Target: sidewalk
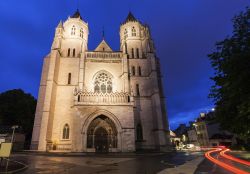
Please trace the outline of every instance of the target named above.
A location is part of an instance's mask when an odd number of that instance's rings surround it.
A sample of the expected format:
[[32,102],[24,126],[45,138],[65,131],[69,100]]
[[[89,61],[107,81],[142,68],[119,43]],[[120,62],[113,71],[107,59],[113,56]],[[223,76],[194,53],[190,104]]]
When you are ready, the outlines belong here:
[[167,173],[176,174],[193,174],[195,171],[198,165],[203,161],[204,157],[199,157],[195,159],[187,162],[185,164],[178,166],[174,168],[168,168],[158,173],[159,174],[169,174]]

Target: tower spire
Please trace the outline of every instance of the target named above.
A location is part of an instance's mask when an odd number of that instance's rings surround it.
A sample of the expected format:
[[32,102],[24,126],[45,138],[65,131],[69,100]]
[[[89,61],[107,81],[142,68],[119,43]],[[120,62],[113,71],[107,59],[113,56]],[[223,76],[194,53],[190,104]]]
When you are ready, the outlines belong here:
[[102,39],[105,40],[105,34],[104,27],[103,25],[102,34]]
[[77,11],[79,8],[79,0],[77,0]]

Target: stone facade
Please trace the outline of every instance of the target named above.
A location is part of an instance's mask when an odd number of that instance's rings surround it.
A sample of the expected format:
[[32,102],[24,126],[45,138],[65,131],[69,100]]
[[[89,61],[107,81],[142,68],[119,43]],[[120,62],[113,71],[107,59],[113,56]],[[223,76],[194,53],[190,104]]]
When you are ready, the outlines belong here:
[[168,127],[159,63],[159,59],[155,56],[155,52],[153,42],[151,38],[149,27],[141,23],[130,13],[124,22],[120,27],[120,51],[113,51],[107,43],[104,38],[95,50],[92,51],[88,50],[88,36],[89,32],[87,23],[83,21],[78,10],[74,15],[70,17],[64,22],[60,22],[56,29],[54,40],[51,48],[51,52],[45,57],[43,67],[38,100],[35,118],[31,148],[35,150],[44,151],[58,150],[63,151],[86,152],[106,151],[113,152],[128,152],[143,149],[163,150],[167,149],[169,144]]

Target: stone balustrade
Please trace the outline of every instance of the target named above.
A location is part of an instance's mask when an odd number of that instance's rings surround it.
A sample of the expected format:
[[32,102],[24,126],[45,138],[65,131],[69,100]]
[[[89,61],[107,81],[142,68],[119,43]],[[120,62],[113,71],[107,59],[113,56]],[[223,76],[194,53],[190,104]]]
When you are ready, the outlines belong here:
[[105,104],[112,105],[131,105],[132,99],[132,98],[128,93],[122,92],[103,93],[87,92],[78,92],[75,96],[75,104],[78,105],[107,105]]
[[122,53],[120,52],[109,52],[111,53],[107,52],[87,52],[86,54],[86,58],[120,58],[122,57]]

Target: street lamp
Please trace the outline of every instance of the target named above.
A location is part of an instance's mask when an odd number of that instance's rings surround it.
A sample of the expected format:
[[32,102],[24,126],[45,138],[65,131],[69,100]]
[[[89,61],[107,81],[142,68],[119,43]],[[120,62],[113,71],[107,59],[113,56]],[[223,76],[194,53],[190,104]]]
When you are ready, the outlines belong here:
[[13,125],[11,128],[13,129],[11,140],[11,143],[13,143],[15,130],[16,129],[20,126],[16,125]]

